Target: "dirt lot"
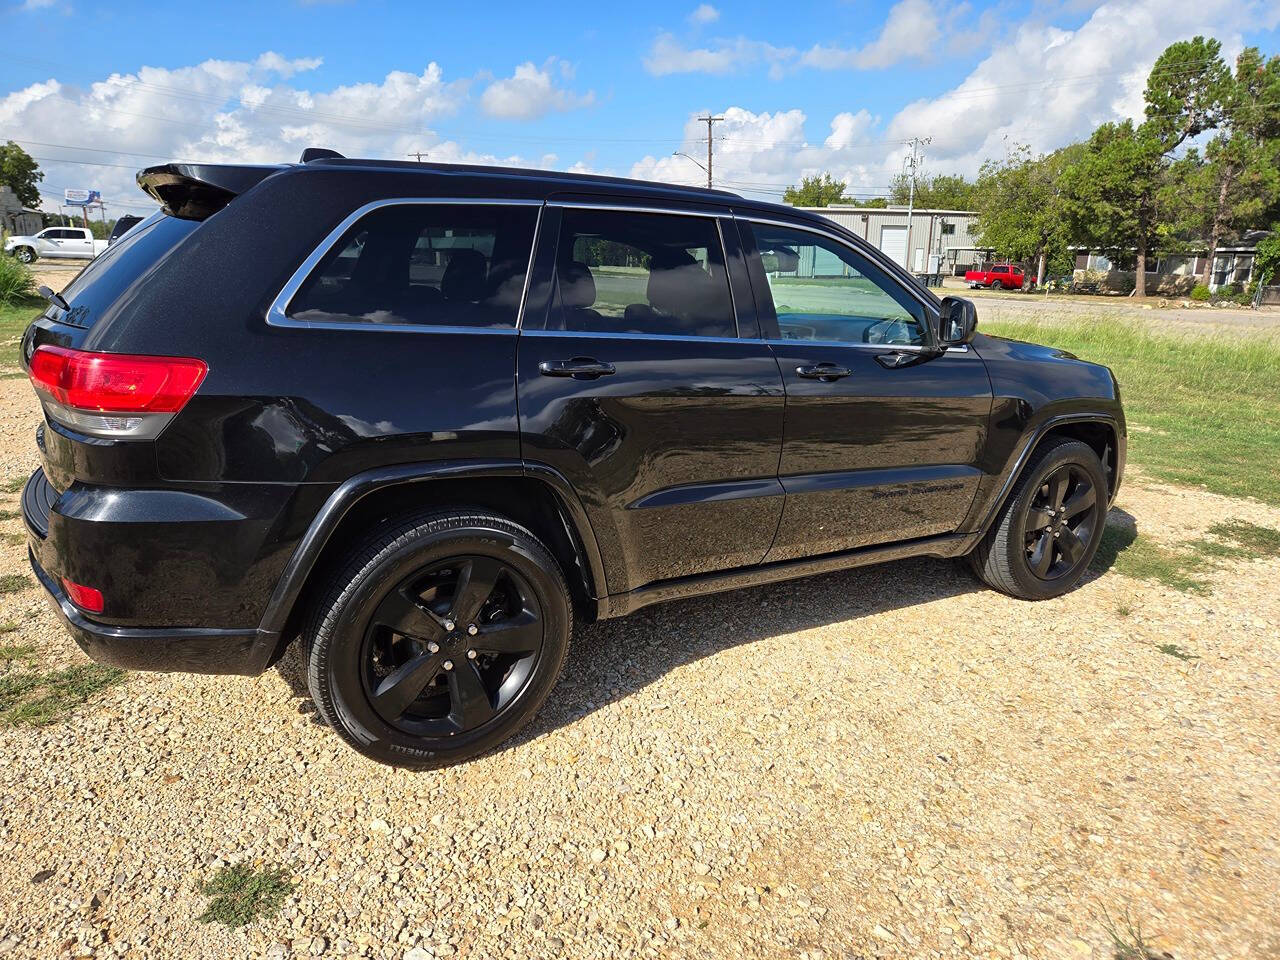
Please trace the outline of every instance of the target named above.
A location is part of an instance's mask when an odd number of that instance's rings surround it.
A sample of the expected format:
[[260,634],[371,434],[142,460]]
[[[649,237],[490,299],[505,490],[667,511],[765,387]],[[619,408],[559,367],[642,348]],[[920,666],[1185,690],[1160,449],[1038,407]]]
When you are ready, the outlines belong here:
[[[531,729],[507,749],[467,765],[424,775],[388,770],[357,757],[315,720],[293,656],[259,679],[133,674],[50,726],[0,728],[0,956],[11,957],[536,957],[1113,957],[1107,926],[1127,913],[1177,958],[1280,957],[1275,891],[1280,890],[1280,697],[1280,560],[1231,563],[1198,595],[1105,572],[1063,599],[1032,606],[980,589],[958,565],[920,560],[653,608],[630,619],[580,629],[563,682]],[[1114,518],[1161,543],[1187,542],[1224,517],[1280,527],[1280,510],[1129,478]],[[279,914],[238,930],[196,922],[207,903],[198,890],[219,865],[237,861],[284,865],[297,885]],[[55,670],[84,662],[32,585],[0,594],[1,644],[32,647],[30,669]],[[38,410],[25,381],[0,379],[0,481],[30,471]],[[3,494],[0,576],[27,574],[15,493]]]

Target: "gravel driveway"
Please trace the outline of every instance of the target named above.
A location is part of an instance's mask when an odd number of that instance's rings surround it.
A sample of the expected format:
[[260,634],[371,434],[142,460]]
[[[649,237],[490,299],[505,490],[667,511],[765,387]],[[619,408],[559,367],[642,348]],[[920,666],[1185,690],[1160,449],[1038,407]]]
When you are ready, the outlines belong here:
[[[510,747],[465,766],[419,775],[378,767],[348,750],[314,718],[294,655],[258,679],[135,674],[54,726],[0,729],[0,955],[7,957],[531,957],[1112,957],[1103,917],[1128,913],[1178,958],[1280,956],[1276,893],[1280,888],[1280,700],[1277,696],[1280,561],[1249,561],[1216,578],[1210,595],[1188,595],[1108,572],[1062,599],[1029,605],[984,590],[951,562],[911,561],[663,606],[578,631],[563,682],[532,727]],[[1133,478],[1119,503],[1145,536],[1186,541],[1223,516],[1280,526],[1280,511]],[[197,889],[224,861],[281,863],[299,884],[279,915],[237,930],[195,922],[206,905]],[[0,642],[34,644],[41,669],[84,662],[33,588],[0,595],[0,621],[19,625]],[[36,406],[23,380],[0,381],[0,480],[31,470]],[[0,575],[25,572],[24,549],[8,536],[0,546]],[[22,521],[8,518],[0,530],[19,534]],[[1192,660],[1160,652],[1173,642]]]

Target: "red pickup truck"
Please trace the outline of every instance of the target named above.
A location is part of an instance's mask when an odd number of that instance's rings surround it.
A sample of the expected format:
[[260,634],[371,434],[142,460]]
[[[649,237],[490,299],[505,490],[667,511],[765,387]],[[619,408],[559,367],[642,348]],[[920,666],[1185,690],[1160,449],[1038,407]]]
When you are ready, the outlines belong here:
[[989,287],[993,289],[1022,289],[1027,280],[1024,276],[1022,268],[1012,264],[994,264],[984,269],[967,271],[964,278],[969,287]]

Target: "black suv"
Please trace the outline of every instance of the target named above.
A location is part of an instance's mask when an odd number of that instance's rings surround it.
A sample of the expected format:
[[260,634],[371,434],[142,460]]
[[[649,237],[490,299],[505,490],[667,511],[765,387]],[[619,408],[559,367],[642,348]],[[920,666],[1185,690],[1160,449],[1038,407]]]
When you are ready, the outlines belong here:
[[21,353],[46,415],[36,437],[43,463],[22,494],[33,568],[80,646],[94,659],[126,668],[259,674],[298,636],[317,709],[351,746],[379,760],[418,768],[466,759],[509,738],[547,698],[564,660],[573,622],[620,616],[652,603],[909,556],[966,557],[984,581],[1019,598],[1050,598],[1075,586],[1095,551],[1124,466],[1126,430],[1112,372],[1054,349],[977,335],[971,302],[934,296],[882,253],[826,218],[721,192],[553,172],[349,159],[310,150],[297,165],[162,165],[139,172],[139,184],[164,206],[85,269],[26,331]]

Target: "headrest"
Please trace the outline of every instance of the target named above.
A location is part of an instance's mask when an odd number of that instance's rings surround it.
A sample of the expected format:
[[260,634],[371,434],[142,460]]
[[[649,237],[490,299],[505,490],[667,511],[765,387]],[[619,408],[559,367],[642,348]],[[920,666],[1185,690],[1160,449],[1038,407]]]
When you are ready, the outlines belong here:
[[654,308],[666,314],[688,319],[700,316],[714,303],[717,291],[714,282],[698,264],[690,259],[688,262],[660,267],[656,264],[652,265],[647,288],[647,299]]
[[559,275],[560,295],[563,306],[569,308],[590,308],[596,301],[596,286],[590,268],[583,262],[573,261],[560,268]]
[[487,262],[485,257],[480,251],[465,248],[452,250],[441,280],[441,291],[447,301],[478,301],[486,297],[486,278]]

